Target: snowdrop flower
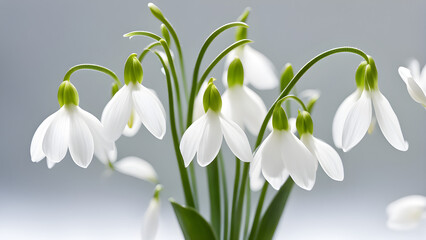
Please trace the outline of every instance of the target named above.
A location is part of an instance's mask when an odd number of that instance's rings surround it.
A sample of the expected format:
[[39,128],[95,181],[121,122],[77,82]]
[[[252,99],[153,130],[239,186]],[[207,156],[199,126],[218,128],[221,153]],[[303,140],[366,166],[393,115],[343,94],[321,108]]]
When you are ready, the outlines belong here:
[[426,108],[426,64],[420,73],[420,68],[418,60],[413,60],[410,65],[408,69],[404,67],[399,67],[398,71],[401,77],[405,83],[408,91],[413,100],[421,104]]
[[193,121],[193,122],[197,120],[204,115],[203,98],[204,93],[207,88],[207,82],[203,82],[203,83],[194,101]]
[[342,161],[339,155],[331,146],[319,139],[313,136],[313,123],[312,119],[310,115],[307,111],[302,111],[304,112],[299,112],[297,119],[296,124],[297,129],[300,136],[300,139],[309,150],[313,154],[320,164],[323,169],[330,178],[337,181],[342,181],[344,177],[344,172],[343,168]]
[[162,189],[162,185],[157,185],[155,189],[154,196],[150,202],[148,207],[144,215],[143,221],[142,234],[142,240],[151,240],[155,239],[157,232],[159,223],[160,211],[160,207],[161,207],[159,194]]
[[100,159],[106,158],[106,153],[114,151],[114,142],[106,138],[104,134],[104,130],[102,125],[97,118],[79,107],[79,99],[77,91],[73,84],[68,81],[64,81],[60,86],[58,92],[58,100],[60,105],[60,109],[45,119],[37,129],[33,137],[30,149],[32,162],[38,162],[46,157],[49,169],[56,163],[60,162],[65,156],[68,149],[74,162],[79,166],[85,168],[90,164],[94,154]]
[[361,141],[371,124],[373,118],[372,113],[373,105],[378,124],[383,134],[389,143],[395,148],[401,151],[406,151],[408,148],[408,144],[404,139],[398,119],[389,102],[379,90],[377,82],[377,72],[376,67],[372,58],[370,58],[369,63],[363,62],[359,67],[356,74],[357,86],[357,90],[347,98],[343,102],[338,109],[333,121],[333,138],[336,146],[343,149],[344,152],[348,151]]
[[[272,89],[278,86],[279,82],[275,72],[275,68],[271,61],[265,56],[261,53],[254,49],[249,46],[241,46],[234,50],[229,53],[225,61],[224,71],[222,79],[223,79],[223,84],[226,86],[228,82],[227,79],[227,70],[232,61],[237,57],[240,58],[245,70],[244,79],[244,83],[253,85],[256,88],[262,90],[268,89]],[[247,29],[242,27],[238,27],[236,34],[236,41],[248,38],[247,37]],[[248,16],[250,9],[246,9],[244,13],[239,17],[238,21],[245,22]]]
[[287,117],[280,104],[277,104],[274,110],[272,118],[273,130],[259,147],[255,154],[253,161],[250,167],[250,182],[251,188],[255,191],[260,189],[264,182],[261,173],[274,189],[278,190],[290,175],[295,183],[302,188],[307,190],[311,190],[315,184],[316,172],[318,163],[315,158],[302,142],[290,131]]
[[260,97],[254,92],[247,87],[243,85],[244,77],[244,71],[243,66],[239,58],[235,58],[233,62],[229,65],[227,81],[228,79],[228,88],[222,96],[223,104],[222,112],[224,116],[236,123],[243,129],[246,127],[253,136],[257,134],[262,124],[264,118],[267,112],[265,105]]
[[157,173],[156,172],[150,163],[144,160],[137,157],[131,156],[122,159],[113,164],[113,169],[123,174],[137,178],[142,180],[147,181],[154,183],[157,183],[158,181]]
[[180,148],[186,167],[190,164],[196,153],[197,153],[197,160],[200,166],[204,167],[211,163],[217,155],[221,147],[223,136],[227,144],[236,157],[245,162],[251,162],[252,158],[252,155],[249,143],[247,137],[242,129],[237,124],[223,116],[221,112],[222,102],[219,92],[213,83],[214,79],[212,78],[209,82],[203,97],[203,103],[205,114],[193,123],[184,133],[180,143]]
[[426,197],[418,195],[411,195],[399,199],[389,204],[386,210],[388,217],[387,225],[390,229],[399,230],[409,230],[417,227],[421,220],[426,218]]
[[[118,139],[123,132],[127,124],[129,128],[133,128],[136,132],[142,123],[157,139],[162,139],[165,134],[166,130],[165,110],[159,99],[152,91],[141,84],[143,76],[143,72],[142,67],[138,59],[136,54],[131,54],[127,60],[125,67],[124,81],[126,85],[119,90],[108,103],[103,111],[101,121],[105,127],[107,136],[114,141]],[[133,135],[136,133],[134,132],[125,131],[127,135]]]

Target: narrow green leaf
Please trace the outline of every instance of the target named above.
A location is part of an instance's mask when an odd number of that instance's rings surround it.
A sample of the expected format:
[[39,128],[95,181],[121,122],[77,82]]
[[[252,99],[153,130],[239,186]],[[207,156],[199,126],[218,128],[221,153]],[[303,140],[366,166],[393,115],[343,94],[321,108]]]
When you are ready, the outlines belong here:
[[177,203],[173,199],[169,199],[172,205],[175,213],[178,220],[183,233],[186,240],[197,240],[201,239],[206,240],[215,240],[217,239],[210,224],[193,208],[189,207],[184,207]]
[[279,222],[284,210],[286,203],[291,191],[294,184],[293,179],[289,178],[285,183],[280,189],[275,196],[266,210],[262,218],[258,229],[257,234],[255,239],[261,240],[265,240],[272,239]]

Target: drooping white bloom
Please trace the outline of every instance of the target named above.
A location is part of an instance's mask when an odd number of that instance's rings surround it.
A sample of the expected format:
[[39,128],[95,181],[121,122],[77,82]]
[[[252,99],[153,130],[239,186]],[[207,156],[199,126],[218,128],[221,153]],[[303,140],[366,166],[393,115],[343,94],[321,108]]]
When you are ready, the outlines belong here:
[[278,86],[279,82],[275,72],[276,72],[274,67],[271,61],[265,56],[259,52],[249,46],[245,46],[242,48],[238,48],[230,52],[227,56],[225,63],[225,70],[223,74],[223,82],[226,87],[227,83],[227,72],[229,64],[237,57],[239,57],[244,67],[245,72],[244,83],[247,84],[252,84],[256,88],[262,90],[268,89],[272,89]]
[[203,100],[203,95],[207,87],[207,82],[203,82],[203,83],[199,91],[199,92],[194,101],[193,118],[193,122],[200,118],[200,117],[204,115]]
[[[103,111],[101,121],[105,127],[107,136],[114,141],[120,137],[127,124],[130,126],[135,127],[133,131],[137,130],[141,122],[157,139],[162,139],[165,134],[166,130],[165,110],[159,99],[152,91],[141,84],[142,80],[142,68],[135,54],[131,54],[127,62],[125,69],[125,80],[126,84],[118,91],[108,103]],[[135,134],[133,132],[125,131],[127,135]],[[132,73],[126,74],[126,71]],[[126,79],[127,75],[130,79]],[[131,124],[128,124],[130,120]]]
[[157,185],[154,195],[154,196],[150,202],[148,207],[144,215],[142,227],[142,240],[154,240],[156,237],[157,232],[159,223],[160,211],[161,204],[160,202],[159,193],[162,189],[162,185]]
[[426,108],[426,64],[420,73],[420,66],[418,60],[413,60],[410,64],[409,69],[403,67],[399,67],[398,71],[401,77],[405,83],[408,91],[413,100],[421,104]]
[[85,168],[90,164],[94,154],[101,160],[106,152],[113,151],[114,145],[113,141],[107,140],[104,134],[104,130],[102,125],[97,118],[75,105],[71,104],[65,104],[56,112],[43,121],[34,134],[31,144],[31,158],[33,162],[38,162],[46,157],[49,168],[53,167],[54,164],[60,162],[65,156],[68,149],[74,162],[79,166]]
[[221,112],[221,108],[222,104],[219,92],[213,84],[213,80],[210,81],[203,98],[205,114],[193,123],[184,133],[180,143],[180,148],[186,167],[189,165],[197,152],[197,160],[200,166],[204,167],[211,163],[217,155],[221,147],[221,146],[224,137],[227,144],[236,157],[245,162],[251,162],[252,158],[252,155],[247,137],[242,129],[237,124],[223,116]]
[[158,181],[157,173],[156,172],[150,163],[144,160],[137,157],[131,156],[122,159],[114,163],[113,166],[115,170],[123,174],[137,178],[142,180],[147,181],[154,183],[157,183]]
[[418,195],[411,195],[399,199],[389,204],[386,210],[388,217],[387,226],[392,229],[397,230],[409,230],[414,228],[418,226],[421,220],[426,218],[426,197]]

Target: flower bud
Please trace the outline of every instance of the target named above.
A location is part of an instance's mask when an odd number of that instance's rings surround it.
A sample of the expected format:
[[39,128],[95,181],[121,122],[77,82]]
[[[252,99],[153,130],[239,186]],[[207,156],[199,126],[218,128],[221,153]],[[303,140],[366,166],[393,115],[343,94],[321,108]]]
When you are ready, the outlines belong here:
[[218,113],[221,111],[222,106],[222,102],[220,94],[218,90],[214,84],[213,85],[214,78],[211,78],[208,83],[208,85],[204,93],[203,98],[203,105],[205,112],[207,112],[209,108]]
[[280,82],[280,92],[281,92],[288,86],[289,82],[293,79],[294,75],[293,69],[291,64],[289,63],[287,63],[284,67],[281,75]]
[[[237,27],[236,32],[235,38],[237,42],[238,41],[243,39],[247,39],[247,28],[243,27]],[[247,19],[250,12],[250,8],[246,8],[242,15],[239,17],[237,21],[242,22],[246,22]]]
[[131,82],[135,84],[140,83],[142,82],[143,76],[143,70],[140,62],[137,57],[137,54],[133,53],[128,58],[125,64],[124,73],[124,80],[126,85],[127,85]]
[[244,81],[244,69],[240,59],[237,56],[230,64],[228,70],[227,76],[228,86],[230,88],[236,85],[238,85],[242,86]]
[[161,24],[161,32],[163,37],[166,41],[167,45],[171,46],[170,45],[170,36],[169,32],[167,28],[164,24]]
[[368,64],[366,61],[362,61],[364,62],[361,62],[357,69],[355,77],[357,87],[361,89],[365,88],[364,87],[365,81],[365,69]]
[[161,11],[156,5],[152,3],[148,3],[148,6],[151,12],[156,18],[160,19],[164,19],[164,17]]
[[72,83],[68,81],[63,81],[60,85],[58,91],[58,101],[61,108],[63,105],[72,104],[78,106],[79,102],[79,98],[78,93],[76,89]]
[[289,130],[289,126],[288,119],[285,112],[281,106],[280,103],[278,106],[277,104],[274,108],[272,119],[272,124],[274,129],[279,130]]
[[296,120],[296,127],[299,134],[301,136],[306,133],[312,135],[313,133],[313,122],[309,112],[305,111],[300,112],[299,110],[298,116]]

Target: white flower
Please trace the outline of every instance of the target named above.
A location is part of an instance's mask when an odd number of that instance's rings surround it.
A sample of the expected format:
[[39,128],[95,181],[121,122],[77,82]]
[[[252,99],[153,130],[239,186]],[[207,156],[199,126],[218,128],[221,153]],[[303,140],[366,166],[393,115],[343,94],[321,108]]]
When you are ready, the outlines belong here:
[[419,224],[421,220],[426,218],[426,197],[418,195],[410,195],[397,200],[389,204],[386,210],[388,217],[387,226],[392,229],[397,230],[407,230],[415,228]]
[[259,52],[249,46],[245,46],[242,48],[238,48],[230,52],[227,56],[225,63],[225,70],[223,74],[223,82],[226,87],[227,85],[227,72],[229,64],[236,58],[234,57],[239,57],[243,63],[245,74],[244,83],[248,84],[248,83],[252,84],[255,88],[263,90],[266,89],[271,89],[277,87],[279,83],[279,81],[275,73],[275,69],[272,63],[269,59]]
[[102,125],[97,118],[75,105],[71,104],[65,104],[56,112],[51,115],[43,121],[34,134],[31,144],[31,158],[33,162],[38,162],[46,157],[49,168],[53,167],[54,164],[60,162],[65,156],[68,149],[74,162],[79,166],[85,168],[89,165],[93,157],[93,154],[97,155],[99,159],[103,158],[106,152],[113,151],[114,146],[114,142],[106,139],[104,135],[104,130]]
[[207,87],[207,82],[203,82],[203,83],[194,101],[193,118],[193,122],[200,118],[200,117],[204,115],[203,100],[203,95]]
[[154,169],[151,164],[144,160],[137,157],[130,156],[122,159],[113,164],[114,169],[119,172],[123,174],[137,178],[142,180],[147,181],[154,183],[157,183],[158,181],[157,173]]
[[413,100],[421,104],[426,108],[426,64],[420,73],[420,68],[418,60],[413,60],[410,64],[409,69],[403,67],[399,67],[398,71],[401,77],[405,83],[408,91]]
[[162,189],[162,185],[157,185],[154,195],[154,196],[150,202],[148,207],[144,215],[142,229],[142,240],[152,240],[156,238],[159,223],[160,211],[161,204],[160,202],[159,193]]
[[251,134],[256,135],[259,131],[267,112],[265,105],[260,97],[246,86],[238,84],[227,89],[222,96],[223,103],[222,110],[223,115],[234,122],[238,124],[242,129],[247,128]]

